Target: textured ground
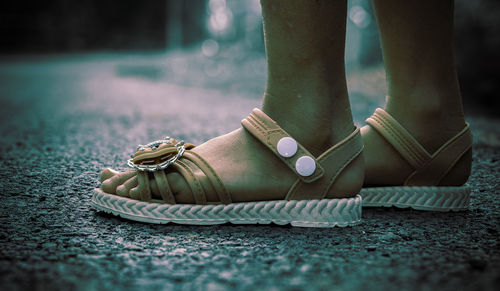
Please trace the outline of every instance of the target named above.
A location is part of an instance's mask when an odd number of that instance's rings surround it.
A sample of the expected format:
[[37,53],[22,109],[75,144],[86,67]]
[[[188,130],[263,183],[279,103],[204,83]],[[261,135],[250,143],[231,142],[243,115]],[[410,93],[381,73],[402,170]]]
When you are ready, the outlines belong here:
[[[469,118],[475,136],[473,174],[469,182],[473,188],[470,211],[458,213],[432,213],[395,209],[365,209],[363,225],[351,228],[309,229],[274,226],[205,226],[149,225],[127,221],[94,211],[90,207],[91,190],[98,185],[98,172],[105,167],[125,169],[125,161],[138,144],[154,140],[167,134],[197,143],[236,128],[243,117],[259,104],[265,76],[265,62],[260,56],[247,56],[230,53],[217,59],[207,59],[195,52],[148,55],[86,55],[2,58],[0,65],[0,290],[28,289],[57,290],[170,289],[253,290],[257,288],[294,290],[365,289],[385,289],[497,290],[500,285],[499,205],[500,121],[477,113]],[[355,118],[359,123],[384,101],[383,70],[375,69],[349,72],[349,82]]]

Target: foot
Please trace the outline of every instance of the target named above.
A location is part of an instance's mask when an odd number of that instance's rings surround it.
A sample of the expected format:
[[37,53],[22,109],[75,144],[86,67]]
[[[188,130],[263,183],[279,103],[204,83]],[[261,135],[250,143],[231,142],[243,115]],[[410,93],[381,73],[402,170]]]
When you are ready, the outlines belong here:
[[[233,202],[240,202],[274,200],[284,199],[293,183],[297,180],[297,176],[271,151],[245,129],[241,128],[225,135],[214,138],[191,150],[193,152],[204,158],[215,171],[231,196]],[[120,173],[109,169],[102,171],[101,180],[102,184],[101,188],[104,192],[134,199],[140,199],[140,195],[137,191],[138,179],[135,169]],[[330,192],[326,198],[335,198],[354,197],[360,190],[364,170],[361,156],[360,162],[353,162],[346,167],[336,181],[340,184],[343,179],[354,182],[343,183],[342,191]],[[170,167],[165,170],[168,182],[175,198],[175,202],[181,204],[191,204],[195,202],[191,188],[181,174]],[[212,185],[201,183],[207,195],[207,203],[220,201],[216,193],[211,189]],[[319,140],[310,142],[309,149],[314,148],[314,145],[322,145],[323,151],[334,145],[333,141],[325,142],[324,137]],[[150,185],[153,199],[161,199],[160,192],[154,179],[150,179]],[[315,153],[311,150],[314,156],[318,156],[318,149],[314,149]],[[195,175],[204,175],[199,171],[194,171]],[[319,137],[323,135],[319,133],[314,135]],[[300,143],[300,137],[295,137]]]
[[[365,176],[364,187],[385,186],[402,186],[406,180],[415,170],[387,140],[378,133],[375,129],[366,124],[361,130],[364,145],[365,169]],[[429,114],[424,118],[408,114],[404,115],[399,112],[387,110],[387,112],[397,120],[426,150],[431,155],[445,143],[461,131],[465,126],[465,121],[463,115],[455,118],[448,118],[444,115],[437,115]],[[466,154],[462,156],[449,173],[440,182],[440,186],[461,186],[466,182],[469,176],[472,158],[471,149]]]

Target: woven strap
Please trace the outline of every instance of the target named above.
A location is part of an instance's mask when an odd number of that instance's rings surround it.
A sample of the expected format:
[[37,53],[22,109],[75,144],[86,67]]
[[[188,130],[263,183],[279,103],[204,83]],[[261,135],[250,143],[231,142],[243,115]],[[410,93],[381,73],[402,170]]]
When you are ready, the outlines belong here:
[[391,115],[378,107],[372,116],[365,121],[388,141],[415,170],[405,181],[405,185],[410,185],[429,186],[438,185],[442,178],[453,168],[456,163],[470,148],[472,144],[472,138],[469,126],[467,123],[464,129],[439,148],[435,153],[431,154],[400,124]]
[[[255,108],[249,116],[243,119],[241,123],[243,127],[266,146],[292,170],[300,180],[309,183],[315,181],[324,175],[324,170],[315,157],[301,145],[297,143],[298,148],[296,153],[291,157],[284,157],[278,153],[277,145],[280,140],[285,137],[291,137],[288,133],[281,128],[276,122],[259,109]],[[303,156],[311,157],[316,162],[316,170],[309,176],[303,176],[298,173],[296,169],[296,161]]]

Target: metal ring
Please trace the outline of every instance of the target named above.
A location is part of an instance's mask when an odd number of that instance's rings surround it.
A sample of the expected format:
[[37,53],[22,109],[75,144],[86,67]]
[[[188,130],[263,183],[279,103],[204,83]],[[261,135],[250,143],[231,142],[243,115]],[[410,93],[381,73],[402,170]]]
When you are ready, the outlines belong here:
[[[134,163],[132,158],[127,161],[128,166],[137,170],[140,171],[152,172],[166,169],[167,168],[174,163],[180,158],[181,158],[185,151],[185,146],[184,141],[180,140],[175,146],[177,149],[178,153],[174,156],[167,160],[159,164],[151,165],[138,165]],[[145,145],[139,145],[137,150],[143,150],[148,147],[154,149],[155,149],[160,145],[164,143],[171,144],[170,137],[165,138],[167,139],[154,141]]]

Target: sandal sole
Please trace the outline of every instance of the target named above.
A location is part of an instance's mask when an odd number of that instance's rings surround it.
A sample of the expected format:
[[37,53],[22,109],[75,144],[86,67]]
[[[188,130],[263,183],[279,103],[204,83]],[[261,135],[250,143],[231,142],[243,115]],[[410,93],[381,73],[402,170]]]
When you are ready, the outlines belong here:
[[363,200],[363,207],[390,207],[394,206],[400,208],[412,208],[417,210],[434,211],[462,211],[467,210],[469,204],[471,188],[469,186],[451,187],[423,186],[400,186],[398,187],[377,187],[363,188],[360,193]]
[[195,225],[212,225],[228,223],[239,224],[267,224],[274,223],[280,225],[289,224],[300,227],[343,227],[356,225],[361,222],[362,200],[360,194],[353,198],[310,200],[282,200],[251,202],[211,205],[149,203],[106,193],[99,189],[95,189],[91,203],[96,210],[102,211],[128,219],[141,222],[160,224],[173,223]]

